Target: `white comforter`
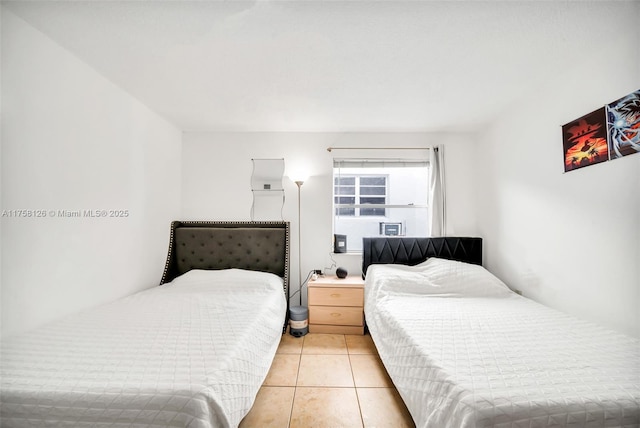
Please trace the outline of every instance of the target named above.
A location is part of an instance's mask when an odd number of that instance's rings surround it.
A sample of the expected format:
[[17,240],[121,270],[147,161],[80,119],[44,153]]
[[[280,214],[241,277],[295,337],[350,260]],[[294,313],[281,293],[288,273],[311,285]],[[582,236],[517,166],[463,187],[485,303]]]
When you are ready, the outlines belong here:
[[281,278],[271,274],[232,269],[225,271],[192,271],[168,284],[141,292],[110,304],[64,319],[2,344],[0,426],[5,427],[40,426],[166,426],[189,427],[235,427],[251,408],[257,392],[267,373],[281,337],[286,308]]
[[517,295],[482,267],[436,259],[430,259],[417,267],[373,265],[368,268],[365,290],[365,311],[367,323],[384,364],[418,427],[456,428],[475,427],[640,427],[640,345],[637,340],[573,318]]

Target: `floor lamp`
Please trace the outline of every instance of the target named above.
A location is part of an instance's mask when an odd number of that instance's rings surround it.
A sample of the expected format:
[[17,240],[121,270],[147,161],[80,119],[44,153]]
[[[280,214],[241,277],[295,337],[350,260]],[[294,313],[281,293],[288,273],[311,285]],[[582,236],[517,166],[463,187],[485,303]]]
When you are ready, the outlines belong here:
[[295,183],[297,185],[298,199],[298,263],[300,295],[299,297],[300,305],[302,305],[302,274],[301,251],[301,188],[305,180],[296,180]]
[[289,310],[290,328],[290,334],[297,337],[303,336],[308,333],[308,309],[302,306],[302,274],[301,251],[301,188],[304,182],[304,179],[296,179],[294,181],[298,189],[298,261],[299,283],[299,298],[300,306],[291,306]]

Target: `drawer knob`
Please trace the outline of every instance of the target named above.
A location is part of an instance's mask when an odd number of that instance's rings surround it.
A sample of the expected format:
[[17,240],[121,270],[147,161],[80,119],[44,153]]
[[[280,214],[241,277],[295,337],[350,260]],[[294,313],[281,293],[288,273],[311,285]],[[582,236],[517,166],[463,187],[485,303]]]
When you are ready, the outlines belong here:
[[341,295],[338,293],[334,293],[330,295],[332,296],[331,297],[335,298],[339,298]]
[[342,315],[339,313],[331,313],[331,316],[334,317],[339,317]]

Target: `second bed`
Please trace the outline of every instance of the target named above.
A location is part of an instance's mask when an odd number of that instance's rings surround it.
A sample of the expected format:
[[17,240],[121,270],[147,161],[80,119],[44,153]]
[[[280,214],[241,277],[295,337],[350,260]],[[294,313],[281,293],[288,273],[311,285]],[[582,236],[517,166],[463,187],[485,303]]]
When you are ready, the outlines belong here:
[[640,343],[635,339],[569,316],[518,295],[477,263],[481,260],[481,240],[465,238],[373,238],[365,243],[365,312],[368,327],[383,362],[418,427],[457,428],[487,427],[640,427]]

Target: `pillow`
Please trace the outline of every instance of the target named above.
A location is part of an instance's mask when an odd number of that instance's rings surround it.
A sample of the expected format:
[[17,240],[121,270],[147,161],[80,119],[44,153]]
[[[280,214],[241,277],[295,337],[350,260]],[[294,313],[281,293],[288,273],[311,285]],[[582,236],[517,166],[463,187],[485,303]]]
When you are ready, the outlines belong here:
[[503,282],[483,267],[479,265],[444,259],[436,258],[428,258],[430,259],[414,267],[428,278],[431,283],[436,285],[440,289],[449,292],[463,295],[484,296],[506,295],[513,293]]
[[274,274],[265,272],[238,269],[232,269],[210,270],[193,269],[177,277],[167,285],[175,286],[198,285],[222,291],[254,291],[274,289],[282,290],[283,284],[283,279]]
[[513,292],[500,280],[484,268],[482,266],[438,258],[431,258],[421,264],[414,266],[383,264],[369,266],[366,277],[365,288],[365,298],[379,300],[395,295],[418,295],[438,297],[487,297],[516,296]]
[[427,274],[418,269],[414,266],[410,266],[398,264],[376,264],[370,266],[371,271],[367,271],[366,279],[371,283],[375,283],[375,287],[381,290],[409,293],[422,293],[430,288],[434,291],[442,291],[439,285],[432,283]]

